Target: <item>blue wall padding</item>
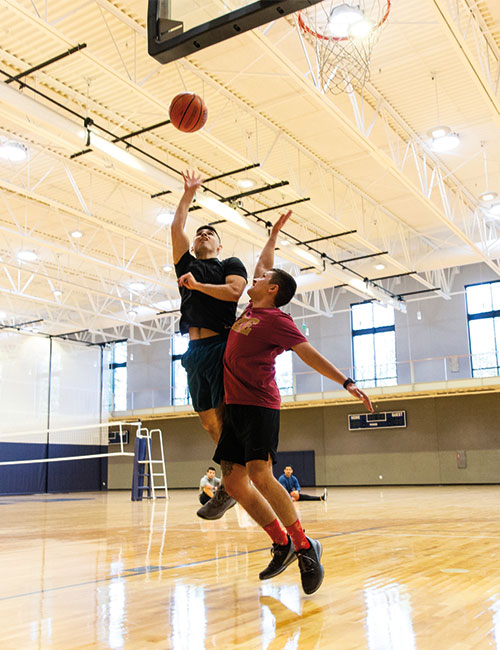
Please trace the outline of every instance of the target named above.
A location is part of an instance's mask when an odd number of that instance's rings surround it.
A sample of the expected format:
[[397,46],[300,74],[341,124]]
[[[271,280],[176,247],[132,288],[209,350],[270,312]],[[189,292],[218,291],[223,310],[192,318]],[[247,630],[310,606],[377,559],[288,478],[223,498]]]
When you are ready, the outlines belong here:
[[[66,461],[8,466],[0,466],[0,494],[28,494],[48,492],[96,491],[106,489],[107,481],[107,458],[97,458],[74,461]],[[18,460],[37,459],[47,457],[47,445],[30,443],[0,443],[0,460]],[[93,445],[86,445],[48,444],[48,457],[51,458],[106,453],[108,450],[107,446]]]
[[[45,492],[46,484],[46,474],[47,468],[45,463],[32,463],[34,464],[4,466],[0,466],[0,494],[28,494]],[[46,457],[47,445],[35,443],[0,443],[0,461],[26,460]]]

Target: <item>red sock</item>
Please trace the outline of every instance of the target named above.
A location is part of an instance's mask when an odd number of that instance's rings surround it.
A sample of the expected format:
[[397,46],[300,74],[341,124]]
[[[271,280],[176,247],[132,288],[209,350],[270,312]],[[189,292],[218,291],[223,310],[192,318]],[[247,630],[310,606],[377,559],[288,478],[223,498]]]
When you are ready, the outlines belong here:
[[290,526],[286,526],[286,529],[291,538],[295,548],[295,550],[307,549],[311,546],[304,533],[303,529],[299,520],[298,519]]
[[288,538],[286,533],[281,526],[277,518],[275,520],[263,528],[270,537],[274,543],[284,546],[288,543]]

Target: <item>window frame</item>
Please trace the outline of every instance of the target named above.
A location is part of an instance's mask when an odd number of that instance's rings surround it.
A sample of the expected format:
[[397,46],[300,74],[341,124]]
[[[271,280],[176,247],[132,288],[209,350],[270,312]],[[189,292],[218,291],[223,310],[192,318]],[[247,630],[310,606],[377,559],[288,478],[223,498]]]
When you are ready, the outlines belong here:
[[[471,378],[485,377],[474,373],[486,370],[493,370],[497,373],[494,375],[487,375],[486,376],[500,376],[500,351],[496,343],[500,336],[497,336],[496,329],[495,319],[500,317],[500,309],[493,309],[486,311],[469,314],[469,301],[467,289],[473,287],[489,285],[491,292],[491,286],[495,284],[500,285],[500,280],[494,280],[484,282],[472,283],[464,286],[466,314],[467,318],[467,327],[469,351]],[[494,349],[490,352],[496,356],[496,367],[478,368],[474,368],[474,356],[477,356],[472,350],[472,340],[470,326],[470,322],[476,320],[486,320],[491,318],[493,327],[494,337],[493,335]]]
[[[351,329],[351,347],[353,374],[353,378],[361,387],[366,388],[388,385],[384,382],[394,379],[394,384],[389,385],[397,385],[398,381],[398,375],[397,360],[395,311],[393,307],[394,321],[393,325],[387,325],[375,326],[358,329],[354,329],[353,309],[359,305],[371,304],[373,307],[376,303],[372,300],[368,300],[357,303],[351,303],[350,307]],[[394,357],[395,375],[382,377],[377,375],[377,361],[376,354],[375,335],[393,331],[394,335]],[[365,379],[357,378],[355,347],[355,338],[358,336],[369,335],[373,335],[373,343],[372,347],[374,375],[372,378]]]
[[[125,409],[117,409],[116,406],[115,392],[116,374],[116,370],[120,368],[127,368],[128,350],[128,339],[113,342],[111,355],[111,359],[109,365],[109,369],[111,372],[110,389],[111,387],[111,411],[118,411],[127,410],[127,388],[125,392]],[[125,361],[118,363],[115,360],[116,346],[119,344],[125,344],[126,348]],[[126,386],[128,386],[128,378],[126,375]]]
[[[173,352],[175,345],[175,337],[178,336],[183,337],[184,335],[179,332],[174,332],[174,333],[171,339],[171,386],[170,397],[171,405],[174,406],[191,405],[192,401],[187,381],[187,372],[182,368],[181,359],[184,353],[175,353]],[[175,398],[175,371],[176,365],[178,363],[186,374],[187,396],[187,401],[178,402],[174,401],[181,398]]]

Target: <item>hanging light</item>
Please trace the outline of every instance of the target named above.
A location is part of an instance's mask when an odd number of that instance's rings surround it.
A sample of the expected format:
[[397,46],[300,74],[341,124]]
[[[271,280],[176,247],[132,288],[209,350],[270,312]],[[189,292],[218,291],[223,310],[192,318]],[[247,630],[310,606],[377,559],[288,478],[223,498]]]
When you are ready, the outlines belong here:
[[169,264],[165,264],[164,266],[163,264],[162,270],[166,273],[167,273],[171,272],[173,267]]
[[487,161],[487,156],[486,143],[482,141],[481,146],[483,153],[483,162],[484,166],[485,186],[485,191],[479,195],[479,198],[482,203],[489,203],[497,198],[497,193],[489,190],[488,168]]
[[427,133],[431,138],[429,145],[432,150],[438,152],[445,152],[453,150],[459,145],[460,141],[459,135],[446,126],[436,126]]
[[72,238],[78,239],[82,237],[83,236],[83,232],[78,229],[75,229],[70,233]]
[[333,8],[330,14],[326,28],[326,31],[328,35],[338,38],[346,38],[349,34],[350,29],[357,23],[364,21],[364,13],[357,7],[353,7],[343,3]]
[[14,163],[20,163],[25,161],[27,157],[28,153],[27,147],[23,144],[18,142],[7,140],[3,140],[0,144],[0,158]]
[[17,259],[23,262],[32,262],[36,261],[38,257],[36,253],[32,250],[21,250],[17,252]]
[[497,193],[496,192],[486,191],[479,195],[479,198],[482,202],[487,203],[493,200],[497,197]]
[[240,188],[245,189],[249,189],[254,187],[255,185],[255,181],[249,178],[242,178],[238,180],[237,179],[237,184]]
[[146,287],[147,286],[143,283],[138,281],[134,281],[129,284],[129,288],[133,291],[137,291],[138,292],[143,291]]
[[58,289],[54,289],[56,290],[53,290],[53,296],[57,299],[62,297],[62,291]]
[[374,22],[364,18],[352,23],[349,27],[348,32],[349,36],[355,39],[361,39],[365,38],[369,36],[373,30],[374,26]]
[[156,218],[157,222],[163,225],[169,225],[172,223],[174,216],[175,213],[172,211],[165,211],[159,213]]

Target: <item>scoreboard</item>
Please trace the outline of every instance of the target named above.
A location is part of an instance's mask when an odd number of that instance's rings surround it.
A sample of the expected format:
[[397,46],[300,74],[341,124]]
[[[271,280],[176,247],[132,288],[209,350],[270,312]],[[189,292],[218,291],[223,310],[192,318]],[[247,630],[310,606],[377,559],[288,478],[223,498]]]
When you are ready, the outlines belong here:
[[406,411],[391,411],[389,412],[366,413],[360,414],[348,415],[348,427],[350,431],[357,430],[361,430],[385,428],[404,428],[407,426],[406,421]]

